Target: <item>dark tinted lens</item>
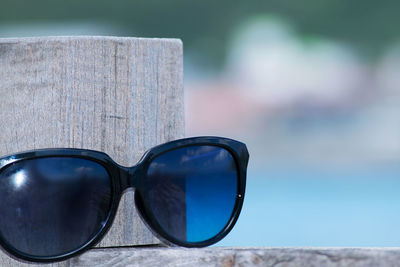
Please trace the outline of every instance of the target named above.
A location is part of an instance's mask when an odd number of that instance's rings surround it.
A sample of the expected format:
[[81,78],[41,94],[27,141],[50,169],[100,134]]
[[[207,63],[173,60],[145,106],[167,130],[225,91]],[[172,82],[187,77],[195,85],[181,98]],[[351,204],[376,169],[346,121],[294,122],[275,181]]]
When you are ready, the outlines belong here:
[[105,168],[95,162],[79,158],[49,157],[22,161],[9,166],[0,172],[0,233],[3,239],[17,250],[32,256],[55,256],[74,251],[92,238],[102,227],[107,218],[111,199],[111,184],[109,175]]
[[146,188],[152,212],[157,221],[168,234],[181,241],[188,242],[202,242],[215,236],[226,226],[232,214],[236,200],[238,179],[236,164],[231,154],[223,148],[215,146],[190,146],[170,151],[158,157],[149,165]]

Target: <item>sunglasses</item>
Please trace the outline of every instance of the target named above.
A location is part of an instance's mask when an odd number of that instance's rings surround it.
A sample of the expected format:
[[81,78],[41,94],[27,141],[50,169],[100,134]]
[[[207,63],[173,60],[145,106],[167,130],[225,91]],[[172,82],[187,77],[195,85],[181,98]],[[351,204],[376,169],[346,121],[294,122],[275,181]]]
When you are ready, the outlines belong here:
[[188,247],[203,247],[216,243],[228,234],[237,220],[243,203],[246,179],[246,172],[249,155],[245,144],[231,139],[215,137],[197,137],[173,141],[155,147],[146,152],[137,165],[128,168],[118,165],[107,155],[101,152],[79,149],[43,149],[11,155],[0,159],[0,244],[11,255],[24,260],[43,262],[64,260],[83,252],[98,243],[112,224],[123,192],[129,188],[135,188],[135,203],[138,211],[145,223],[159,239],[167,244]]

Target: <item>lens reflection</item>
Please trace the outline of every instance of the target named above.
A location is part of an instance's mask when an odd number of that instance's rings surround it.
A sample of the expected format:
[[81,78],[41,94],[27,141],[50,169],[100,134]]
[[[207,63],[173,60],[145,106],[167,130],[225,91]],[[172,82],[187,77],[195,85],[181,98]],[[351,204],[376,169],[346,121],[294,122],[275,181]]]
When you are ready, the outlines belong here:
[[25,185],[26,181],[26,175],[24,170],[19,170],[14,176],[13,180],[14,188],[17,189],[18,189],[24,185]]
[[0,172],[0,233],[3,239],[18,251],[34,256],[56,256],[70,252],[80,247],[92,238],[102,227],[107,218],[111,199],[111,189],[110,178],[105,168],[96,162],[80,158],[50,157],[16,162]]
[[207,240],[218,234],[228,222],[232,214],[236,199],[238,178],[236,164],[232,156],[226,149],[215,146],[202,146],[196,145],[170,151],[156,158],[150,165],[148,171],[147,190],[151,208],[156,219],[166,232],[178,240],[188,242],[199,242]]

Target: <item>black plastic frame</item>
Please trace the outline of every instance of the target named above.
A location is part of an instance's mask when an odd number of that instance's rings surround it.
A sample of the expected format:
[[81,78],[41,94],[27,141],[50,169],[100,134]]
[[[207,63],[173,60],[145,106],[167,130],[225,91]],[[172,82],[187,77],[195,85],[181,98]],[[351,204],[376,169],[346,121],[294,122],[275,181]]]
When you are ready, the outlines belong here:
[[[97,244],[104,236],[111,226],[115,217],[121,197],[125,190],[135,188],[135,203],[140,216],[153,233],[166,244],[188,247],[202,247],[211,245],[219,241],[229,233],[238,219],[243,203],[245,191],[246,179],[246,173],[249,156],[246,145],[238,141],[226,138],[218,137],[192,137],[173,141],[157,146],[147,151],[142,158],[135,166],[129,167],[120,166],[115,162],[105,153],[91,150],[62,148],[52,149],[43,149],[25,152],[0,158],[0,172],[5,168],[17,162],[36,158],[49,157],[70,157],[87,159],[101,164],[108,172],[111,178],[112,192],[110,209],[108,213],[107,221],[101,230],[90,240],[79,248],[69,253],[55,256],[43,257],[37,257],[19,252],[8,244],[0,234],[0,244],[2,248],[12,256],[26,261],[43,262],[51,262],[64,260],[82,253]],[[174,238],[165,232],[154,217],[150,207],[148,198],[146,194],[145,181],[148,168],[153,159],[171,150],[194,145],[208,145],[221,147],[229,151],[236,162],[238,173],[238,186],[235,206],[230,219],[221,232],[220,232],[212,238],[202,242],[183,242]]]

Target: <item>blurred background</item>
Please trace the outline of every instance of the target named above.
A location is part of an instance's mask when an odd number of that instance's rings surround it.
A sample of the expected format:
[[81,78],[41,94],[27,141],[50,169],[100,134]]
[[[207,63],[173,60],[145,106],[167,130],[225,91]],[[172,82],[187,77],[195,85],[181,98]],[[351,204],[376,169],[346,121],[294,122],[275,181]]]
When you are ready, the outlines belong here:
[[216,1],[150,0],[146,1],[106,0],[65,1],[55,0],[0,0],[0,37],[63,35],[105,35],[182,38],[185,50],[186,135],[214,135],[231,137],[247,143],[251,155],[245,203],[241,216],[234,230],[217,245],[241,246],[400,246],[400,133],[400,27],[400,1],[352,0],[348,1],[326,0]]

